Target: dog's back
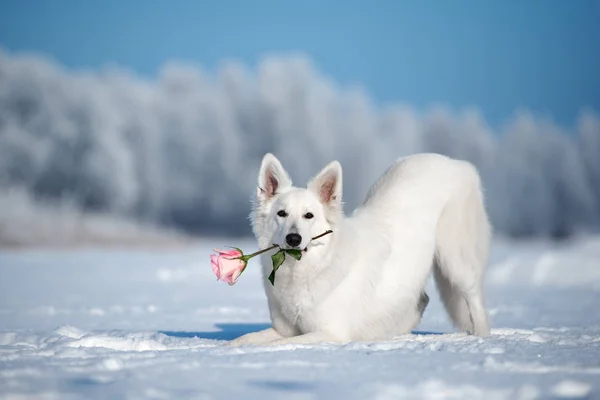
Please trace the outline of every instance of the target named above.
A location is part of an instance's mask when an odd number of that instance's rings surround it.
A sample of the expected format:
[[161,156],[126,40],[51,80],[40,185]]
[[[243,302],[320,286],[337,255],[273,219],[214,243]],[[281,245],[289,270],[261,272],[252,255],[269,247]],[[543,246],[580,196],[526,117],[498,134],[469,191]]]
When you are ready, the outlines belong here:
[[[478,173],[470,163],[435,154],[418,154],[401,159],[394,163],[371,188],[363,205],[355,213],[353,217],[363,221],[367,220],[375,224],[382,238],[389,238],[392,250],[390,257],[400,260],[397,270],[389,270],[387,279],[404,281],[406,290],[415,290],[423,285],[433,264],[434,277],[444,304],[455,325],[461,329],[479,335],[489,335],[488,317],[483,305],[482,280],[487,261],[491,229],[486,212]],[[417,293],[413,291],[413,298],[417,298]]]

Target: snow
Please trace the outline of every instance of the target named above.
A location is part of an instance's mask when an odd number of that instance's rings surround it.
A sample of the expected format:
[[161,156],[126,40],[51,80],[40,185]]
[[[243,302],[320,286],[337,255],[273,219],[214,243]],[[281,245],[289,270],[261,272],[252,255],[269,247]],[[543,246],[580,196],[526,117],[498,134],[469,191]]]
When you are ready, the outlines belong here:
[[553,388],[553,394],[558,397],[565,398],[578,398],[584,397],[588,395],[590,391],[590,385],[583,383],[575,381],[569,380],[562,381]]
[[0,251],[0,399],[159,399],[268,398],[311,399],[315,398],[372,399],[420,398],[429,399],[481,399],[600,398],[600,237],[583,237],[565,243],[495,240],[486,286],[493,330],[489,338],[476,338],[455,331],[448,322],[432,283],[428,290],[432,300],[418,331],[381,342],[228,348],[226,341],[248,332],[266,328],[269,320],[257,266],[254,260],[234,287],[215,281],[208,258],[212,248],[233,244],[247,251],[256,250],[253,242],[228,239],[206,239],[192,246],[155,250],[126,248],[30,249]]

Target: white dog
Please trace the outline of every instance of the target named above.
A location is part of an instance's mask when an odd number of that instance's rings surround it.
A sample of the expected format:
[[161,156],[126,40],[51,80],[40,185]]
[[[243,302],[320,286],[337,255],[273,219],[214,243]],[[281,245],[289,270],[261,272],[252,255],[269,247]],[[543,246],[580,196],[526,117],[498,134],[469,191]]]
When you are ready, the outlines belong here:
[[[272,324],[271,328],[243,336],[229,343],[234,346],[249,344],[275,345],[293,343],[340,342],[384,339],[409,332],[418,325],[428,301],[424,288],[431,269],[447,312],[457,327],[474,335],[487,336],[490,330],[482,294],[482,279],[487,261],[491,229],[483,202],[479,174],[470,163],[435,154],[419,154],[400,159],[390,167],[371,189],[364,203],[349,217],[345,217],[342,208],[342,168],[338,161],[331,162],[303,188],[294,187],[287,173],[274,155],[266,154],[263,159],[258,179],[257,195],[251,217],[254,232],[260,249],[275,244],[303,250],[300,262],[289,256],[277,272],[274,286],[266,279],[272,270],[271,251],[261,256],[264,283]],[[310,239],[330,229],[334,232],[314,241]]]

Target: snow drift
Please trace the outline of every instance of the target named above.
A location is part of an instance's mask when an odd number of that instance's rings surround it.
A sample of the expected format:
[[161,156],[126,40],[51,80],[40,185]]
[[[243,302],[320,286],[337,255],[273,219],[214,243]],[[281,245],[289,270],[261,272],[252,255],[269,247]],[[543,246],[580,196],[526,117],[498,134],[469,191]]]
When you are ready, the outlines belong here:
[[[600,391],[600,316],[598,312],[600,236],[556,243],[546,240],[493,241],[490,271],[486,279],[486,299],[492,325],[492,335],[484,339],[454,331],[431,280],[427,288],[431,300],[417,332],[381,341],[301,345],[228,347],[226,341],[268,327],[270,320],[259,267],[253,260],[234,288],[216,280],[207,260],[213,246],[222,242],[214,238],[186,248],[153,251],[134,249],[62,249],[27,251],[0,251],[0,399],[272,399],[520,399],[598,399]],[[241,238],[235,244],[248,251],[257,250],[255,241]]]
[[376,106],[360,88],[338,86],[315,69],[308,58],[295,55],[264,58],[254,71],[234,62],[223,64],[214,75],[198,67],[176,63],[166,64],[154,81],[117,68],[108,68],[101,71],[72,71],[45,57],[33,55],[18,55],[0,51],[0,190],[23,190],[34,199],[67,202],[82,210],[108,213],[141,221],[179,227],[188,231],[216,234],[249,234],[247,216],[260,159],[265,152],[272,152],[282,159],[296,182],[302,183],[329,161],[337,158],[345,168],[345,201],[349,210],[361,201],[371,183],[396,157],[422,151],[432,151],[471,161],[480,169],[484,180],[489,211],[497,232],[517,236],[564,236],[578,230],[598,228],[600,202],[600,116],[591,110],[583,110],[571,130],[562,128],[546,118],[520,110],[499,132],[491,128],[477,110],[454,111],[441,107],[422,113],[400,104]]

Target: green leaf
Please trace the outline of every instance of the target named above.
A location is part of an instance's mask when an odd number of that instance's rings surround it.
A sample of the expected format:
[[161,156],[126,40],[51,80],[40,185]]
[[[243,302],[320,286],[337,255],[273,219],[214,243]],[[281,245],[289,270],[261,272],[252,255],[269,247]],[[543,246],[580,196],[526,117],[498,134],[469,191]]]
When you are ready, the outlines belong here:
[[269,276],[269,280],[274,286],[275,274],[278,269],[283,263],[285,260],[285,252],[282,250],[280,250],[271,256],[273,264],[273,270],[271,274]]
[[283,250],[279,250],[279,251],[272,255],[273,269],[276,271],[282,265],[285,260],[285,254]]
[[275,270],[273,270],[269,276],[268,279],[274,287],[275,274]]
[[302,251],[297,249],[285,249],[284,251],[288,254],[295,258],[295,259],[299,261],[302,257]]

